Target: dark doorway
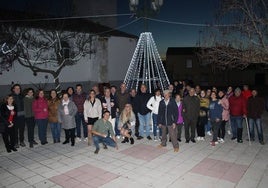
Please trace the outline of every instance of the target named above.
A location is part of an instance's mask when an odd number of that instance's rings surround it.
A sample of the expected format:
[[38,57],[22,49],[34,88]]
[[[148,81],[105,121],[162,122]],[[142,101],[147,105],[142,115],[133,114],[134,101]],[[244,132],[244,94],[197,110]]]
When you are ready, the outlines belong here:
[[263,73],[259,73],[255,74],[255,85],[265,85],[265,74]]

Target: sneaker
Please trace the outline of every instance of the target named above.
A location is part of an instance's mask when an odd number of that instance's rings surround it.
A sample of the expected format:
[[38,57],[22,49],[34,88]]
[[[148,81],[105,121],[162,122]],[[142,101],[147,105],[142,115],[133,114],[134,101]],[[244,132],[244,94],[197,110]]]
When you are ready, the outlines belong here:
[[179,152],[179,148],[174,148],[174,152]]
[[123,141],[120,143],[128,143],[129,141],[129,140],[126,136]]
[[23,141],[22,143],[21,141],[20,146],[25,147],[26,145]]
[[138,136],[137,139],[140,140],[144,138],[142,136]]
[[148,141],[149,140],[151,140],[153,139],[149,136],[147,136]]
[[13,151],[19,151],[14,147],[9,148]]
[[202,138],[198,136],[196,139],[198,140],[196,141],[200,141],[201,139]]
[[181,142],[181,139],[180,138],[176,139],[180,142]]
[[227,131],[228,135],[231,135],[231,131],[229,130]]
[[19,148],[19,145],[17,144],[16,143],[14,147],[16,148]]
[[195,139],[191,139],[191,142],[196,143]]
[[30,142],[29,147],[32,148],[33,148],[33,142]]
[[207,135],[211,136],[212,135],[210,131],[207,131]]
[[212,146],[215,146],[216,145],[215,142],[211,141],[213,142],[210,142],[211,147]]
[[232,137],[231,140],[236,140],[237,138],[236,137]]
[[205,138],[204,137],[200,137],[200,141],[205,141]]
[[154,137],[154,141],[158,141],[157,137],[155,135]]
[[260,144],[263,145],[265,144],[264,141],[260,141]]
[[237,140],[237,143],[243,143],[243,140]]
[[70,143],[68,142],[70,141],[66,140],[61,144],[65,144]]
[[116,136],[117,140],[121,139],[120,138],[120,135]]
[[85,137],[83,141],[87,142],[88,140],[87,136],[86,139]]
[[217,141],[220,143],[224,143],[224,139],[221,138]]
[[35,145],[39,145],[38,144],[34,139],[32,143]]
[[76,140],[77,142],[81,142],[82,141],[81,138],[77,137],[76,136]]

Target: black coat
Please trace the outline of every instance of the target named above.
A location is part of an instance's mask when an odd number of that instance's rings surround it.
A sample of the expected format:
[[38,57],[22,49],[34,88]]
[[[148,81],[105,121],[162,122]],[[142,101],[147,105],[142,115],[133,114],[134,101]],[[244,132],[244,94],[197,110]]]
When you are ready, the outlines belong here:
[[171,126],[174,122],[176,125],[178,118],[178,107],[174,99],[175,98],[171,98],[166,106],[164,99],[160,101],[159,106],[157,120],[159,125],[160,124],[166,126]]
[[[6,132],[8,127],[10,123],[9,124],[8,119],[10,114],[10,110],[7,107],[7,106],[5,103],[1,105],[0,110],[0,131],[1,133]],[[17,111],[15,106],[14,110],[15,112],[15,117],[13,118],[16,118]]]
[[[111,112],[110,113],[112,118],[115,118],[116,116],[116,110],[118,107],[117,101],[115,100],[114,96],[111,95],[110,98],[110,102],[115,104],[113,105],[115,106],[111,107]],[[104,96],[101,98],[101,103],[106,103],[106,100]],[[103,108],[103,110],[107,110],[105,109]]]

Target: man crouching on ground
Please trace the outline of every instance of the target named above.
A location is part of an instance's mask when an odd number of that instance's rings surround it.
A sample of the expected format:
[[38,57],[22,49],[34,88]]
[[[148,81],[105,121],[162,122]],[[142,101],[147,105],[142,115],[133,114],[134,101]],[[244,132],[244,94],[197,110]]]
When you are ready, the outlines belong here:
[[118,149],[115,136],[111,122],[109,121],[110,113],[110,112],[106,110],[106,111],[103,112],[102,119],[97,120],[94,124],[92,131],[94,144],[96,148],[95,152],[93,153],[98,154],[99,150],[100,150],[99,143],[102,142],[106,149],[106,145],[113,147],[116,147],[114,148]]

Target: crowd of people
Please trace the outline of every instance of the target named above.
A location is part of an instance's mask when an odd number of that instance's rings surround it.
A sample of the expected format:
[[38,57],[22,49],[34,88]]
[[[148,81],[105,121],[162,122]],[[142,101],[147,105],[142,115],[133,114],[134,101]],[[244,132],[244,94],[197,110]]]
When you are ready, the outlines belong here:
[[138,91],[134,89],[128,91],[125,83],[122,83],[118,89],[114,86],[104,88],[103,93],[101,93],[98,85],[94,85],[88,93],[84,92],[82,84],[77,84],[75,88],[69,87],[61,93],[60,99],[55,89],[51,90],[47,98],[44,91],[40,89],[36,92],[31,88],[26,89],[26,94],[23,95],[21,86],[18,84],[13,85],[11,89],[12,93],[6,97],[0,108],[0,129],[7,152],[17,151],[17,148],[26,146],[24,137],[25,125],[27,128],[29,147],[32,148],[39,143],[35,140],[35,125],[38,129],[38,138],[41,145],[48,144],[47,137],[47,126],[51,128],[53,143],[60,143],[62,128],[65,134],[65,139],[61,144],[66,144],[71,143],[72,147],[77,142],[85,142],[89,145],[95,145],[96,149],[94,153],[98,154],[100,148],[99,144],[102,143],[105,150],[109,146],[118,148],[118,142],[121,138],[121,144],[127,143],[134,144],[135,139],[141,140],[145,138],[149,140],[160,141],[159,148],[166,147],[168,141],[172,143],[175,152],[179,152],[179,144],[182,140],[182,127],[184,127],[185,134],[184,135],[186,143],[200,141],[205,141],[206,135],[211,137],[210,143],[212,147],[224,142],[226,132],[238,143],[242,143],[243,127],[243,120],[248,125],[250,136],[248,140],[255,141],[255,127],[257,130],[258,140],[260,144],[264,144],[262,124],[262,115],[265,109],[265,104],[264,99],[258,96],[258,91],[255,89],[250,90],[248,86],[244,85],[242,89],[238,87],[234,89],[230,86],[225,90],[214,87],[204,90],[198,86],[192,87],[187,84],[176,81],[163,91],[158,88],[152,94],[148,92],[145,84],[141,84]]

